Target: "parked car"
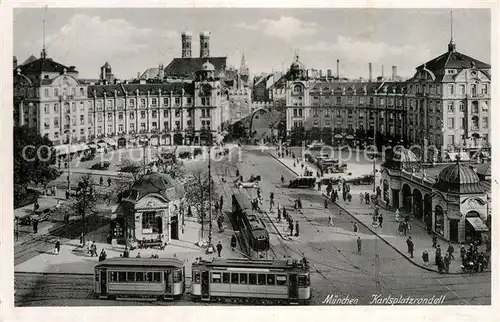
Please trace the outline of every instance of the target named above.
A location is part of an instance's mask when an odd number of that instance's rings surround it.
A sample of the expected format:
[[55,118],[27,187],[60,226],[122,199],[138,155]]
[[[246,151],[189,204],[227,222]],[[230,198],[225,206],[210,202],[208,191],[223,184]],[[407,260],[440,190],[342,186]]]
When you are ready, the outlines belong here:
[[105,161],[103,162],[99,162],[91,166],[91,169],[96,170],[108,170],[110,165],[110,163],[109,161]]
[[314,187],[316,182],[316,178],[314,177],[300,177],[293,180],[291,180],[289,184],[289,188],[312,188]]
[[258,188],[258,182],[240,182],[238,186],[240,189],[243,188]]
[[95,157],[95,153],[89,153],[85,154],[81,157],[81,161],[83,162],[93,160]]

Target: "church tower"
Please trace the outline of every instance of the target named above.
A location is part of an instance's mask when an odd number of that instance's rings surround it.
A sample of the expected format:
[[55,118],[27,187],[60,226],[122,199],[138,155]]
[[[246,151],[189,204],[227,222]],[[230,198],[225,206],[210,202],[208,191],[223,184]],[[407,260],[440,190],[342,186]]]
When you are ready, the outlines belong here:
[[249,70],[246,64],[245,57],[243,53],[240,66],[239,74],[243,76],[248,76],[249,74]]

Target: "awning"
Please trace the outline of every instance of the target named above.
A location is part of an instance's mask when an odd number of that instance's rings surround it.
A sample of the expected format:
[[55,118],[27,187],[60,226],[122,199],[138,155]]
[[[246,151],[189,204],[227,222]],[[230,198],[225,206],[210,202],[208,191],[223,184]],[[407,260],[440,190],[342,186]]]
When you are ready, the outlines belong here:
[[69,148],[69,146],[67,145],[58,145],[60,146],[55,146],[53,147],[55,151],[56,155],[57,156],[64,155],[68,154]]
[[341,138],[344,137],[340,134],[335,134],[334,137],[337,138]]
[[108,138],[104,140],[106,141],[105,142],[111,146],[117,146],[117,142],[114,139]]
[[354,136],[352,135],[348,135],[347,134],[346,139],[354,139]]
[[470,217],[465,219],[471,224],[475,231],[488,231],[488,228],[479,217]]
[[459,157],[460,155],[460,160],[463,161],[470,161],[470,159],[469,155],[465,152],[447,152],[447,159],[448,157],[451,161],[455,161],[458,155]]
[[97,144],[99,146],[97,147],[104,148],[106,147],[106,143],[101,142]]

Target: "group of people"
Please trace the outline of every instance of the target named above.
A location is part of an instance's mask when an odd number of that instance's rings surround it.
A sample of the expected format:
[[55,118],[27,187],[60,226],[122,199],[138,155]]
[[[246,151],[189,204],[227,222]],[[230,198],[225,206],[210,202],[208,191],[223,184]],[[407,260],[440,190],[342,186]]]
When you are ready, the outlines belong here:
[[484,271],[484,269],[487,269],[490,257],[489,253],[485,252],[479,251],[477,243],[472,243],[467,250],[466,250],[464,245],[461,245],[460,254],[462,262],[462,270],[465,272],[475,272]]
[[[108,177],[107,182],[108,183],[108,187],[112,186],[111,185],[112,180],[111,177]],[[100,178],[100,185],[103,186],[104,184],[104,180],[102,176]]]

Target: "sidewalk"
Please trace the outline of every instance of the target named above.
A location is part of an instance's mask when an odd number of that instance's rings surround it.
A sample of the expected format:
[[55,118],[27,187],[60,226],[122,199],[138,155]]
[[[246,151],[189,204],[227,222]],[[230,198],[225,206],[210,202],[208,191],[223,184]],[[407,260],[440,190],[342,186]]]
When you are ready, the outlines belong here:
[[[380,208],[380,212],[383,216],[383,222],[382,227],[372,227],[372,216],[374,209],[373,204],[360,203],[359,194],[367,192],[372,194],[372,186],[357,186],[351,185],[352,202],[349,203],[339,199],[336,204],[357,221],[383,240],[399,253],[412,263],[427,270],[438,272],[434,259],[435,255],[435,250],[432,246],[432,235],[428,234],[424,223],[420,222],[416,219],[411,221],[411,231],[405,236],[400,236],[398,229],[399,225],[393,212]],[[450,262],[450,274],[463,274],[461,269],[460,248],[461,244],[452,243],[455,251],[454,254],[455,258]],[[276,159],[299,176],[300,166],[293,168],[293,159],[289,158],[277,158],[276,153],[269,153]],[[411,236],[414,244],[414,258],[410,258],[410,254],[408,253],[406,241],[408,236]],[[445,255],[450,243],[438,238],[438,243],[442,251],[442,256]],[[429,267],[425,267],[422,260],[422,254],[425,249],[429,254]],[[322,185],[321,193],[326,197],[326,186]],[[486,271],[491,271],[490,265]]]
[[[72,274],[92,274],[94,270],[94,266],[98,263],[98,257],[91,257],[87,251],[87,247],[81,248],[79,244],[79,239],[72,239],[62,245],[59,255],[55,255],[53,250],[48,251],[19,264],[15,268],[15,272],[53,273]],[[200,228],[200,224],[192,221],[186,221],[184,232],[183,240],[172,240],[162,251],[157,248],[137,249],[130,251],[130,257],[135,258],[139,252],[142,258],[148,258],[157,253],[160,258],[176,257],[190,265],[186,269],[186,275],[191,276],[190,264],[198,257],[212,257],[217,256],[217,252],[210,254],[206,254],[206,248],[201,248],[196,245]],[[108,226],[103,226],[97,230],[87,234],[87,243],[95,242],[98,254],[104,249],[106,250],[107,258],[118,257],[124,252],[125,245],[111,245],[105,242],[106,235],[108,231]],[[230,245],[230,236],[227,238],[219,233],[214,231],[213,236],[213,242],[215,246],[220,240],[223,246],[222,257],[237,258],[242,257],[237,250],[232,251]],[[232,231],[227,231],[222,234],[232,234]]]

